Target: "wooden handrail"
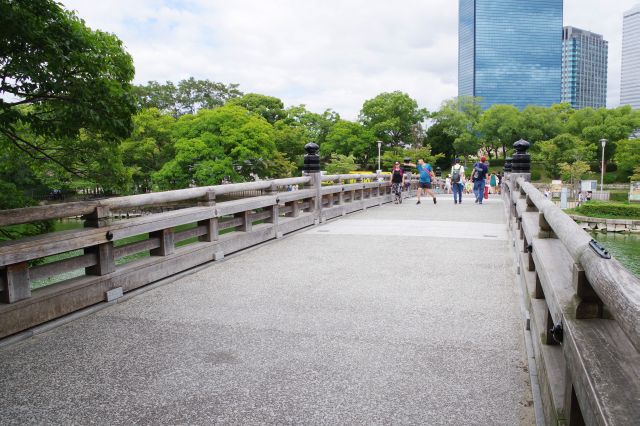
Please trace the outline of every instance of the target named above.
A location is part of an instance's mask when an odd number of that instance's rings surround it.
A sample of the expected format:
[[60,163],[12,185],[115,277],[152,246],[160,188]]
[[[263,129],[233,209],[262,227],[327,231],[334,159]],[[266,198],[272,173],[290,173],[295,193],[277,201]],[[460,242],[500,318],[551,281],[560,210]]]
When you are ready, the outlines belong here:
[[587,279],[604,304],[608,306],[623,331],[636,349],[640,351],[640,280],[617,261],[613,259],[604,259],[597,254],[590,247],[591,236],[579,226],[565,213],[557,206],[542,195],[538,189],[522,178],[517,178],[517,184],[541,213],[555,234],[562,242],[571,256],[585,271]]

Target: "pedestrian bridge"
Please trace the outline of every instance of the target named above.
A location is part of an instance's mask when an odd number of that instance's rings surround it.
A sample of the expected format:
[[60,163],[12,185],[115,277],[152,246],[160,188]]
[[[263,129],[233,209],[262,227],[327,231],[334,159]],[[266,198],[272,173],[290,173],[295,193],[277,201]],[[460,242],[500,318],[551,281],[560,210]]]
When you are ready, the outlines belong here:
[[[138,423],[161,424],[263,423],[356,424],[387,423],[422,424],[633,424],[640,416],[640,282],[613,259],[605,259],[588,246],[590,238],[526,182],[526,175],[513,174],[505,180],[503,194],[479,206],[470,198],[455,206],[450,196],[440,196],[435,206],[428,197],[418,206],[411,197],[399,205],[392,204],[389,183],[365,175],[313,176],[203,188],[0,212],[0,225],[85,214],[87,227],[0,245],[4,305],[0,303],[0,395],[2,424],[99,424]],[[188,203],[177,209],[125,220],[110,220],[115,211],[169,203]],[[32,291],[34,282],[84,267],[84,274]],[[50,263],[32,262],[54,254],[74,252],[73,256]],[[284,191],[289,185],[307,185],[300,191]],[[240,198],[247,190],[260,191],[260,195]]]

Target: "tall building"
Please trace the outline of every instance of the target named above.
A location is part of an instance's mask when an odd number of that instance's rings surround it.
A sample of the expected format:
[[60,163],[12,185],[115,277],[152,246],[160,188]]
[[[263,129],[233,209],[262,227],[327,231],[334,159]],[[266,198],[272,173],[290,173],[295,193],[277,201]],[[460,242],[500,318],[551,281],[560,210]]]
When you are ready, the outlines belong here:
[[494,104],[511,104],[521,109],[528,105],[548,106],[560,102],[562,56],[563,0],[459,0],[459,70],[458,74],[459,96],[480,96],[483,110]]
[[569,26],[566,26],[563,32],[562,75],[562,102],[570,103],[573,108],[580,109],[588,107],[597,108],[606,107],[608,51],[608,42],[604,40],[602,35],[597,34]]
[[620,105],[630,105],[635,109],[640,109],[640,4],[634,8],[624,13],[623,24],[622,57]]

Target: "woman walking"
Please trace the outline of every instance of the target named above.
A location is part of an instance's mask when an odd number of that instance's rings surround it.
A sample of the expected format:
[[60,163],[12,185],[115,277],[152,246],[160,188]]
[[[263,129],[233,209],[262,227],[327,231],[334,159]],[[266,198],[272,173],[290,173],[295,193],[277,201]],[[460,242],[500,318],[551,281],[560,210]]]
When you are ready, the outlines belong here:
[[392,192],[394,195],[394,203],[397,204],[402,203],[402,191],[404,184],[405,179],[404,172],[401,168],[399,162],[395,162],[391,174]]

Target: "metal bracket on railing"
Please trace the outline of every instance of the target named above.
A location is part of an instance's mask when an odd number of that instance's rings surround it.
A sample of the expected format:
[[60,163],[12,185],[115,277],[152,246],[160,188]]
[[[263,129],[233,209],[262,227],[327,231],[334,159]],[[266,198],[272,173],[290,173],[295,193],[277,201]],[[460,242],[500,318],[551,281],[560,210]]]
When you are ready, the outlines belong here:
[[611,254],[601,245],[594,239],[592,239],[589,244],[592,249],[602,258],[607,259],[611,259]]
[[563,328],[562,323],[558,323],[553,326],[549,331],[550,332],[553,339],[559,344],[563,342]]
[[112,231],[107,231],[105,236],[107,240],[107,241],[111,241],[113,239],[113,235]]

